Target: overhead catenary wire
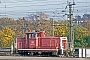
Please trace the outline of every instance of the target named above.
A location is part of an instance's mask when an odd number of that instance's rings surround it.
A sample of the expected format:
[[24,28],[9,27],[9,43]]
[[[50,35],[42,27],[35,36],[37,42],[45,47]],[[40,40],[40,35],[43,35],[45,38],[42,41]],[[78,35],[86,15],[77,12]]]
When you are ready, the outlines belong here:
[[[16,15],[14,14],[9,14],[12,15]],[[24,7],[23,5],[22,7]],[[12,10],[12,12],[13,12],[13,11]]]
[[[48,0],[48,1],[46,0],[46,1],[42,1],[40,0],[38,1],[38,0],[32,1],[32,0],[21,0],[21,1],[20,0],[15,0],[13,1],[13,0],[7,1],[7,0],[4,0],[5,2],[2,1],[1,5],[2,4],[1,9],[3,8],[4,9],[4,7],[2,7],[4,5],[6,4],[6,13],[8,13],[8,15],[12,15],[13,16],[14,15],[15,17],[16,13],[14,13],[15,11],[21,11],[16,14],[20,16],[19,14],[21,14],[22,15],[23,14],[24,15],[23,11],[25,11],[25,10],[20,10],[18,8],[23,8],[28,10],[26,10],[27,13],[30,10],[35,12],[35,10],[38,10],[38,11],[44,11],[44,9],[42,9],[46,7],[48,10],[51,10],[50,8],[47,8],[48,6],[51,7],[51,6],[55,6],[55,8],[53,7],[52,10],[55,10],[56,8],[60,8],[61,5],[62,9],[59,9],[62,10],[65,4],[66,4],[66,1],[59,1],[59,0],[56,0],[57,3],[54,3],[56,1]],[[11,13],[8,13],[9,9],[12,9],[13,8],[13,9],[17,9],[12,11],[12,14]],[[78,4],[82,4],[83,3],[86,4],[87,2],[78,2],[76,4],[78,3]],[[34,7],[39,7],[40,8],[41,7],[41,9],[38,9]],[[84,13],[80,11],[79,7],[78,9],[81,13]],[[40,3],[43,3],[43,4],[40,4]],[[28,4],[31,4],[31,5],[28,5]],[[18,3],[19,5],[17,5]],[[58,7],[56,7],[57,5]],[[83,8],[83,6],[81,6]],[[89,12],[88,10],[87,12]],[[49,11],[48,13],[50,13]],[[42,7],[44,7],[42,8]],[[34,8],[32,9],[32,8]],[[87,9],[89,9],[87,8]],[[61,3],[62,2],[62,3]],[[89,3],[89,2],[88,2]],[[59,3],[60,3],[60,4]],[[78,7],[78,6],[77,6]],[[21,12],[22,11],[22,12]],[[1,15],[2,15],[2,14]]]

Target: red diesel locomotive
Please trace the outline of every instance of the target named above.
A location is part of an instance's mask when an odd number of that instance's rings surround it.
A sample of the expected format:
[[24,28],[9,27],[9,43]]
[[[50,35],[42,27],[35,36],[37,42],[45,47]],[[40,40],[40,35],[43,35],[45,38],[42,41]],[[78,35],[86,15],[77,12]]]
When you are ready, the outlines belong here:
[[41,31],[39,32],[27,32],[25,33],[25,37],[17,37],[16,42],[16,47],[18,54],[25,55],[49,55],[47,56],[53,55],[57,55],[55,56],[62,54],[63,54],[63,52],[67,50],[67,37],[57,37],[49,36],[45,36],[45,31]]

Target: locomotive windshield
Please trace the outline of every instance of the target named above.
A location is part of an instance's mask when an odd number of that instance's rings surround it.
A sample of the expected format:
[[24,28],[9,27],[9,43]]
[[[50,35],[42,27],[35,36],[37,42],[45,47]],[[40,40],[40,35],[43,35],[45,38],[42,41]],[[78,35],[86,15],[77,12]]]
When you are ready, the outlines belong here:
[[25,34],[29,37],[27,38],[33,38],[41,36],[40,35],[40,33],[38,32],[28,32]]
[[34,34],[29,34],[29,38],[35,38],[36,37],[36,33],[32,33]]

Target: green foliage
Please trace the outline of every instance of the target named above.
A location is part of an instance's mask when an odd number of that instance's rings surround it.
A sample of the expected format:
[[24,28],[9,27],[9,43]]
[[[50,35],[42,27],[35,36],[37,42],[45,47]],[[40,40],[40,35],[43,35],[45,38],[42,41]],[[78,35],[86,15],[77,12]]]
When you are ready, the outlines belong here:
[[87,47],[90,47],[90,36],[87,36],[82,39],[86,40],[87,44],[88,43]]
[[75,45],[74,43],[75,47],[87,47],[88,45],[87,41],[85,41],[87,40],[83,38],[86,37],[90,34],[88,33],[89,31],[87,29],[79,25],[74,25],[74,29],[73,27],[74,33],[74,39],[75,43],[74,41]]
[[[80,25],[78,25],[74,24],[73,28],[74,38],[74,46],[77,47],[85,47],[90,46],[89,42],[88,44],[89,40],[87,37],[88,35],[89,37],[89,30],[88,32],[87,28],[85,28]],[[69,31],[68,22],[64,21],[63,21],[59,23],[61,25],[59,26],[55,26],[55,32],[54,30],[55,36],[67,36],[69,39],[68,35],[69,37]],[[86,37],[86,38],[85,39],[85,37]]]
[[74,31],[75,39],[77,40],[78,39],[79,40],[83,38],[84,37],[88,36],[89,34],[88,35],[89,31],[87,29],[79,25],[75,25],[74,27]]
[[75,45],[73,46],[77,47],[81,47],[84,48],[88,46],[88,44],[86,40],[80,39],[82,40],[75,40]]

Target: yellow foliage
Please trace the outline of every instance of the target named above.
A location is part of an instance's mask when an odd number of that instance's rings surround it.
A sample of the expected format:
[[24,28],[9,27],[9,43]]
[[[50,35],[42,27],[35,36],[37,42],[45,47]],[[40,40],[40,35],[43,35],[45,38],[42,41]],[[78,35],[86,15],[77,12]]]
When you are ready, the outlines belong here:
[[12,40],[13,37],[15,33],[10,27],[6,26],[5,27],[4,26],[2,30],[0,30],[0,39],[3,47],[10,47]]
[[74,28],[75,32],[74,30],[75,34],[73,35],[75,35],[75,39],[78,39],[79,40],[86,36],[89,36],[89,32],[88,29],[81,26],[75,26]]
[[61,23],[58,27],[58,25],[55,26],[55,28],[54,32],[55,36],[67,36],[68,34],[68,27],[65,23]]

